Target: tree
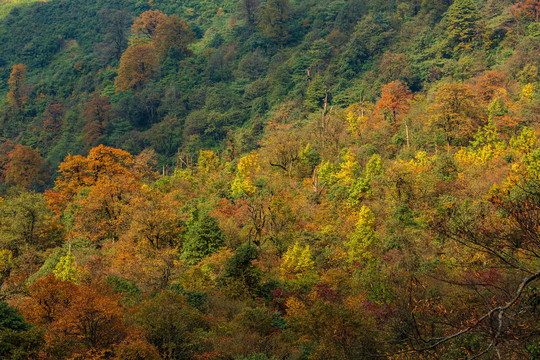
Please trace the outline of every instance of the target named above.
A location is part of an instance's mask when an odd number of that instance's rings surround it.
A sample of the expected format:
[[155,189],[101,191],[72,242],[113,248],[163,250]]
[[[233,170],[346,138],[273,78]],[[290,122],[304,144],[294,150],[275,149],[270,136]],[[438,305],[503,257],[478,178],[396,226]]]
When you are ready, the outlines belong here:
[[224,236],[218,225],[217,219],[209,215],[207,212],[198,210],[193,210],[190,219],[187,223],[187,230],[184,243],[182,250],[183,255],[187,263],[191,264],[195,264],[209,255],[219,250],[220,247],[224,246]]
[[4,302],[0,302],[0,358],[8,360],[12,360],[33,359],[41,348],[43,343],[43,338],[41,330],[37,328],[32,328],[18,313],[15,309],[9,306]]
[[188,56],[192,54],[188,47],[188,46],[193,40],[195,36],[188,23],[184,20],[179,20],[178,16],[174,15],[162,21],[156,26],[154,33],[152,37],[154,46],[159,59],[162,60],[167,56],[168,52],[172,49],[180,53],[182,57]]
[[449,83],[441,86],[437,91],[432,105],[430,111],[433,115],[435,126],[441,128],[445,133],[448,146],[452,145],[454,141],[463,140],[470,138],[476,133],[477,128],[481,125],[481,121],[474,94],[469,86],[457,83]]
[[293,277],[300,278],[308,274],[313,271],[315,264],[313,260],[309,245],[302,248],[297,241],[293,246],[289,248],[283,257],[283,262],[280,268],[282,275],[286,278],[291,276]]
[[456,0],[449,8],[445,15],[446,27],[446,42],[445,46],[452,51],[458,51],[461,49],[469,47],[471,42],[476,39],[479,33],[479,27],[478,23],[481,17],[475,3],[471,0]]
[[109,43],[112,47],[112,51],[115,59],[119,59],[127,46],[127,42],[126,35],[128,27],[128,20],[131,18],[128,12],[122,10],[104,9],[101,15],[103,19],[107,24],[104,39],[105,44]]
[[136,313],[135,318],[143,330],[144,334],[148,341],[156,347],[163,358],[168,360],[179,359],[190,359],[196,354],[200,343],[199,335],[200,331],[206,327],[202,314],[190,306],[187,302],[185,296],[171,291],[163,291],[156,296],[146,301],[140,306],[140,310]]
[[158,10],[150,10],[143,12],[140,16],[136,18],[132,26],[132,30],[135,34],[146,35],[152,38],[159,25],[167,20],[169,17],[165,14]]
[[65,111],[62,105],[58,104],[48,104],[46,109],[43,115],[43,123],[41,131],[41,136],[47,146],[56,140],[59,139],[62,134],[62,128]]
[[115,81],[117,92],[124,92],[131,89],[138,90],[149,81],[158,64],[155,47],[151,42],[146,44],[143,44],[131,46],[125,51],[120,60],[120,66],[118,70],[118,75]]
[[91,146],[95,146],[103,134],[111,119],[111,111],[112,107],[108,97],[100,97],[98,93],[94,93],[87,101],[84,105],[84,109],[83,113],[85,125],[83,129],[84,135],[87,145]]
[[44,162],[39,154],[34,150],[31,147],[18,144],[7,154],[7,160],[4,166],[3,174],[6,184],[11,185],[17,185],[27,189],[33,185],[37,185],[44,182],[44,175],[43,168]]
[[44,249],[54,244],[57,239],[57,225],[52,221],[50,213],[45,205],[43,196],[40,194],[21,191],[10,196],[0,203],[0,248],[9,249],[15,258],[22,254],[32,247]]
[[107,286],[101,283],[96,283],[89,285],[77,285],[71,282],[58,279],[51,274],[46,277],[38,280],[28,288],[28,298],[22,309],[25,318],[34,324],[38,324],[44,327],[46,331],[46,345],[43,350],[52,358],[65,357],[58,355],[63,354],[68,355],[72,358],[91,358],[92,354],[112,350],[115,344],[119,344],[126,336],[126,327],[123,321],[123,310],[119,304],[119,299]]
[[540,15],[540,0],[521,0],[513,5],[513,14],[517,17],[521,16],[524,17],[534,19],[534,21],[538,22]]
[[21,112],[24,110],[24,106],[28,98],[26,85],[25,82],[26,66],[22,64],[17,64],[12,67],[12,70],[8,81],[9,87],[9,91],[7,95],[9,105],[12,110],[17,112]]
[[63,162],[59,165],[58,175],[54,190],[69,199],[79,192],[80,189],[87,187],[94,186],[99,179],[106,178],[110,179],[119,176],[136,176],[131,169],[134,162],[133,156],[125,151],[102,145],[92,148],[86,158],[80,155],[68,155]]
[[256,22],[256,18],[257,10],[259,6],[259,1],[257,0],[241,0],[238,5],[238,9],[246,20],[247,23],[249,27],[253,28],[255,26]]
[[373,212],[367,206],[362,206],[358,215],[358,219],[355,232],[350,236],[350,240],[344,245],[349,249],[348,254],[348,259],[351,263],[358,262],[365,262],[373,259],[373,248],[378,241],[378,234],[374,229],[374,220],[375,220]]
[[259,10],[258,27],[262,33],[275,42],[282,45],[287,41],[289,34],[287,26],[288,19],[290,8],[289,0],[270,0]]

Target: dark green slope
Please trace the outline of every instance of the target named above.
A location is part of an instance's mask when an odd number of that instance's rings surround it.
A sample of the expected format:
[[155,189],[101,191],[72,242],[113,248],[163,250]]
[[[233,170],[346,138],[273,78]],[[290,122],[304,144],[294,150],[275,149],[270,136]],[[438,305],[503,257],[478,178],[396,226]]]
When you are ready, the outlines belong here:
[[[296,1],[278,0],[256,1],[155,1],[151,4],[140,1],[118,0],[105,1],[51,0],[16,7],[0,21],[0,86],[2,127],[0,133],[4,139],[33,146],[53,170],[67,153],[84,153],[99,143],[123,148],[135,154],[150,146],[159,154],[161,164],[173,164],[178,153],[194,157],[201,148],[221,148],[233,136],[241,146],[240,153],[254,148],[266,122],[280,109],[286,108],[291,119],[308,119],[311,113],[320,113],[327,93],[328,105],[340,108],[362,100],[377,101],[381,85],[396,80],[405,82],[413,92],[427,92],[440,81],[464,81],[492,68],[499,68],[515,77],[528,65],[540,66],[538,26],[532,19],[512,16],[512,2],[503,0],[491,1],[458,0],[451,8],[452,1],[382,1],[372,0]],[[187,20],[195,34],[195,40],[191,45],[192,57],[170,51],[145,86],[134,91],[116,92],[114,84],[121,55],[128,45],[132,20],[150,8]],[[113,107],[100,137],[94,143],[85,141],[85,104],[93,93],[108,98]],[[10,113],[6,97],[11,67],[19,62],[27,67],[28,100],[22,113]],[[55,104],[60,108],[61,135],[44,142],[43,128],[48,109]]]

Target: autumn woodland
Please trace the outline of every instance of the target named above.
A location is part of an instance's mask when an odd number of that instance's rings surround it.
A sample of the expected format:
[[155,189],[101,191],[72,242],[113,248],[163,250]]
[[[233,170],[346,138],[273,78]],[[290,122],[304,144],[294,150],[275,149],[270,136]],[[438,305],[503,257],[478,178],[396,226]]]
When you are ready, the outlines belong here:
[[540,359],[540,0],[181,0],[7,0],[0,2],[0,358],[14,360],[178,360],[315,360]]

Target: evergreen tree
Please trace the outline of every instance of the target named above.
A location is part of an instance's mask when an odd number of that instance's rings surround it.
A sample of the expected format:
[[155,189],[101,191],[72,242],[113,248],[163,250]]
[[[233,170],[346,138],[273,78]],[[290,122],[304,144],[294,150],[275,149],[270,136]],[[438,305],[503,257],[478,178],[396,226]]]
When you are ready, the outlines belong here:
[[189,264],[195,264],[207,256],[217,251],[220,247],[224,246],[224,236],[218,225],[217,220],[206,212],[200,212],[197,210],[193,211],[190,219],[187,224],[188,228],[186,234],[185,241],[183,247],[183,254],[185,261]]
[[481,18],[478,9],[472,0],[456,0],[449,8],[445,15],[446,25],[446,49],[454,52],[469,47],[471,42],[477,37],[479,31],[478,23]]

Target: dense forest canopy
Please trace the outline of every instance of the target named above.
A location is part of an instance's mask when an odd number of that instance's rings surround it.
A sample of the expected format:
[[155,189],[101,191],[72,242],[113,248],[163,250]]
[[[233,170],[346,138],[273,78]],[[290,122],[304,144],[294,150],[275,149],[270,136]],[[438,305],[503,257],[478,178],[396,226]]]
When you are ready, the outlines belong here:
[[538,0],[151,0],[147,2],[131,0],[8,0],[0,3],[0,358],[9,359],[157,359],[305,360],[328,359],[540,359],[540,29]]

